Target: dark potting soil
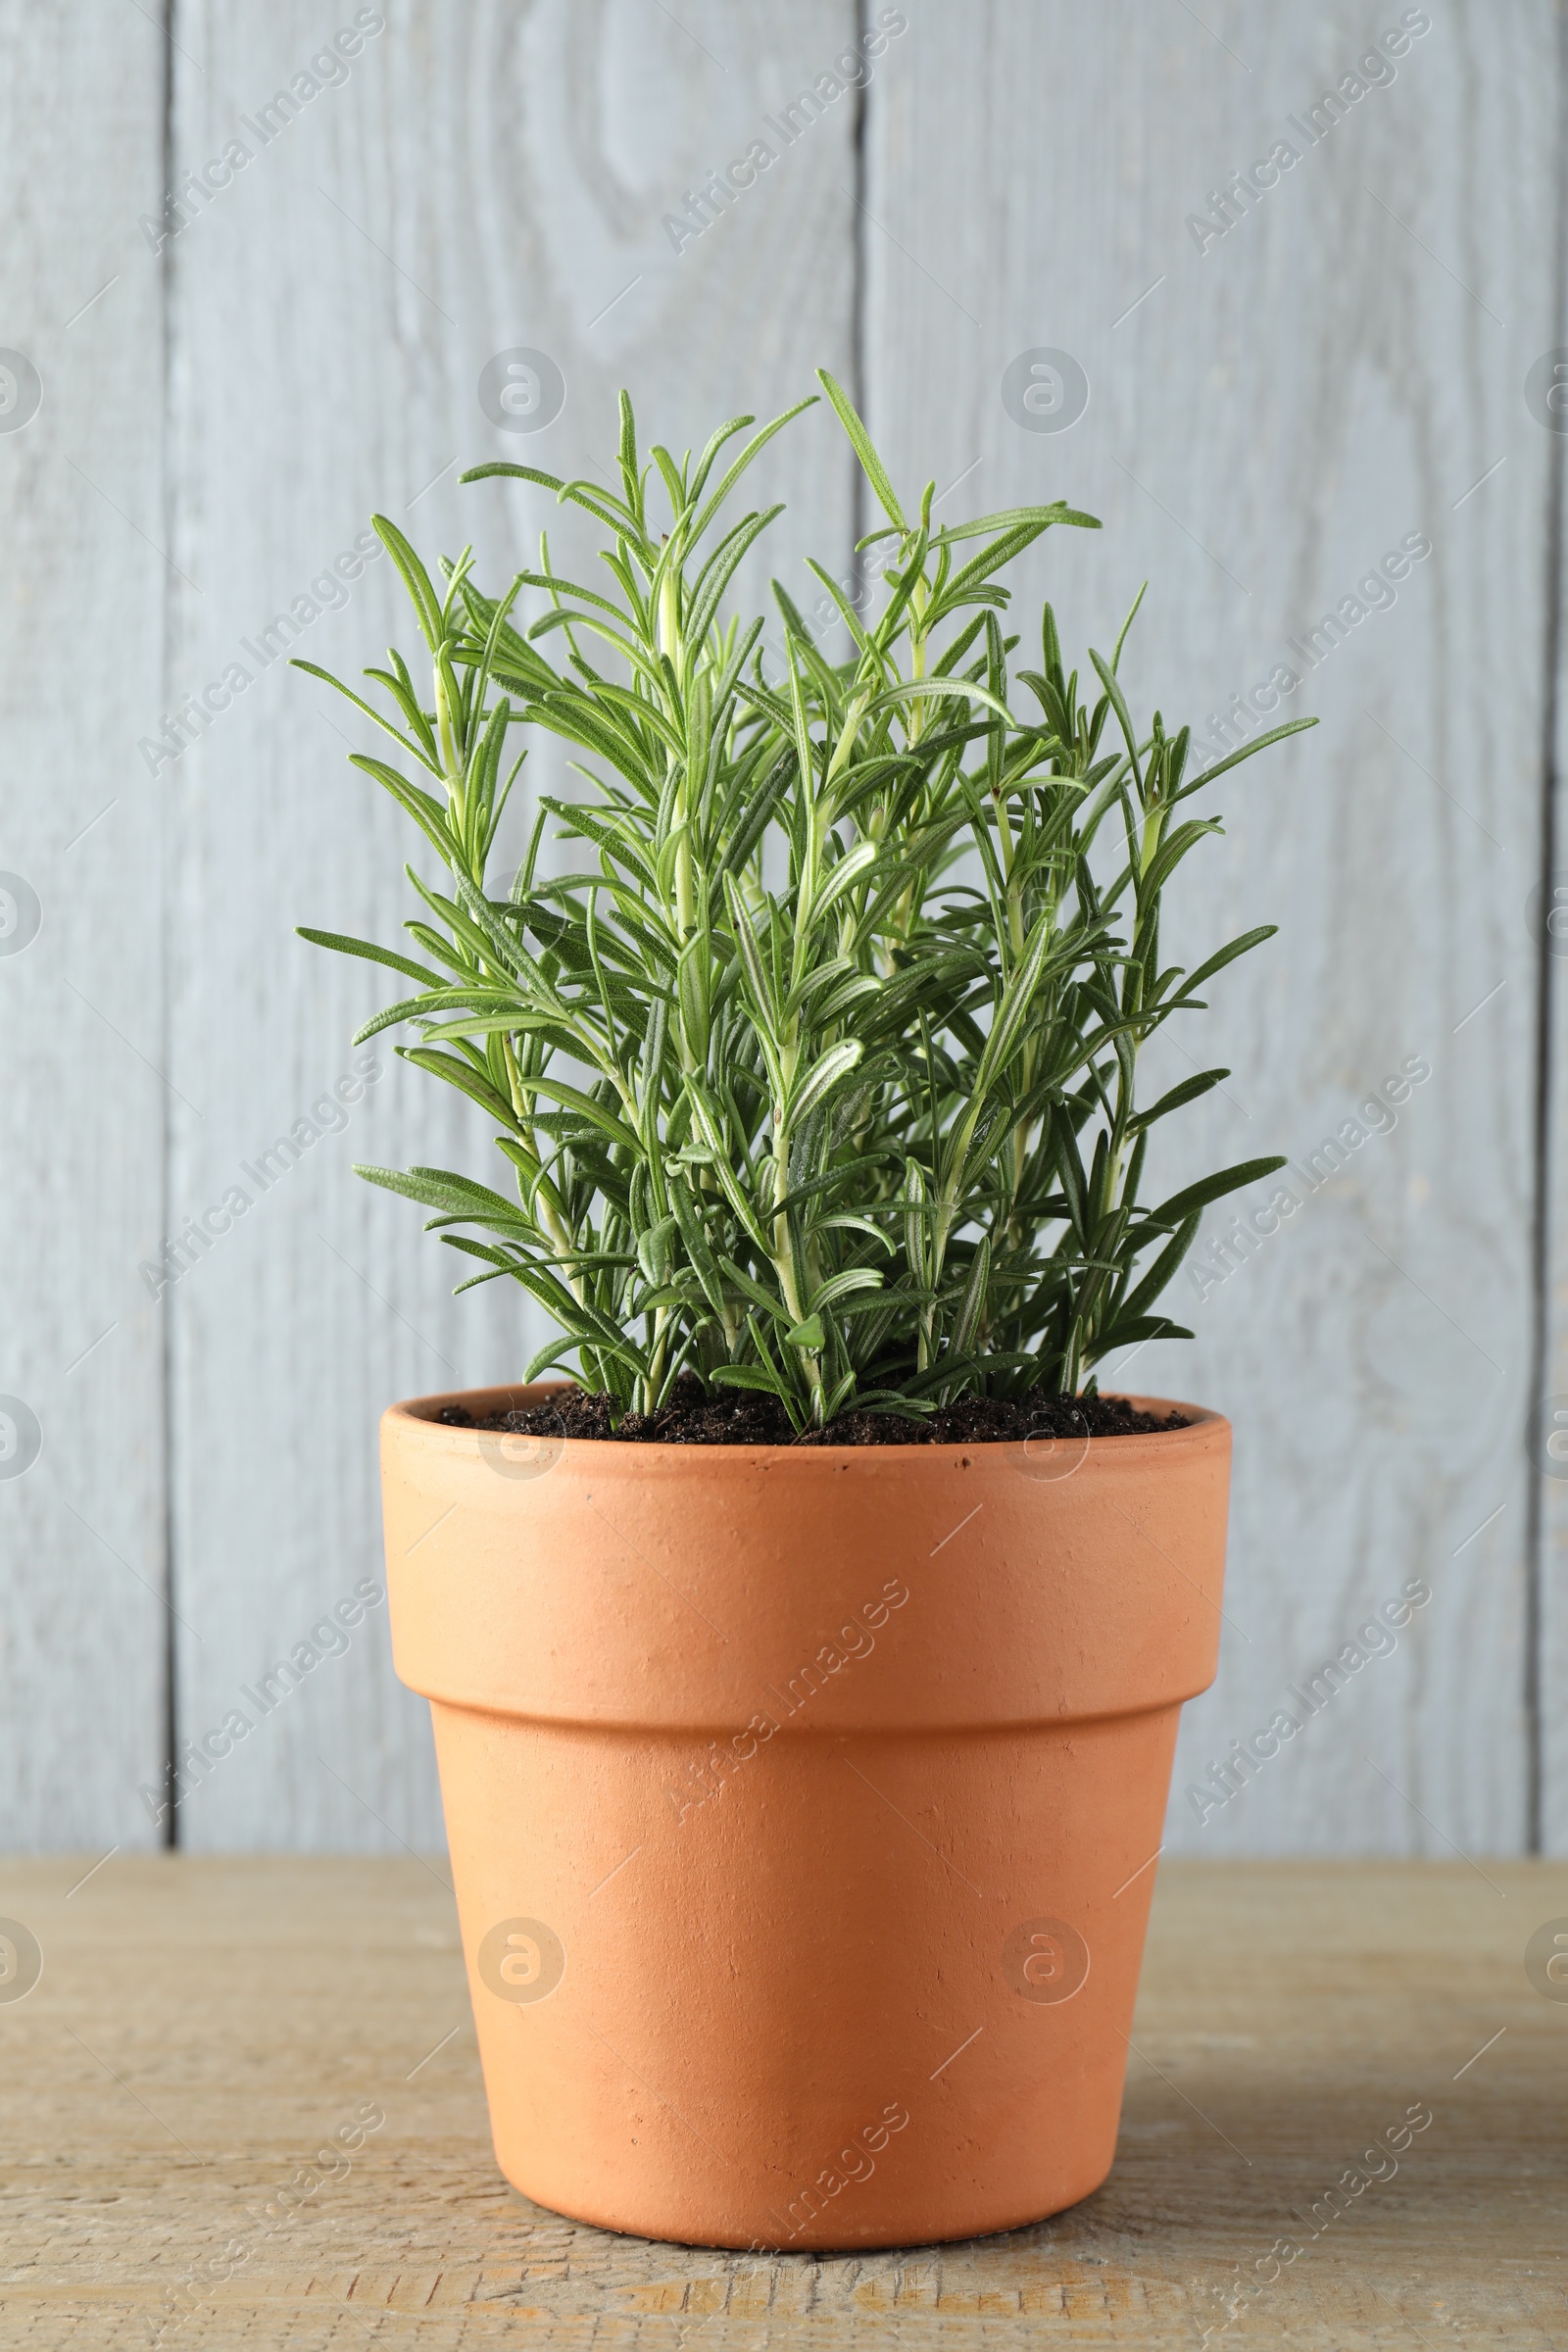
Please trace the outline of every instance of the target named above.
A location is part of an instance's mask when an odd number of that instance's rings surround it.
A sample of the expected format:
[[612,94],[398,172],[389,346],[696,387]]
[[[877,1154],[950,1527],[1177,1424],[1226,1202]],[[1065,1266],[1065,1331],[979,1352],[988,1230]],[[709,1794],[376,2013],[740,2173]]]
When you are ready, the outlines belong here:
[[1188,1417],[1176,1412],[1161,1418],[1135,1409],[1127,1398],[1111,1396],[1034,1395],[1019,1401],[967,1396],[918,1419],[868,1410],[847,1412],[822,1431],[797,1435],[777,1399],[754,1392],[705,1393],[696,1381],[681,1381],[671,1402],[656,1415],[626,1414],[613,1425],[610,1396],[571,1388],[536,1404],[490,1415],[477,1422],[462,1404],[444,1405],[438,1418],[446,1424],[532,1436],[672,1445],[852,1446],[967,1445],[1051,1437],[1073,1438],[1151,1434],[1187,1427]]

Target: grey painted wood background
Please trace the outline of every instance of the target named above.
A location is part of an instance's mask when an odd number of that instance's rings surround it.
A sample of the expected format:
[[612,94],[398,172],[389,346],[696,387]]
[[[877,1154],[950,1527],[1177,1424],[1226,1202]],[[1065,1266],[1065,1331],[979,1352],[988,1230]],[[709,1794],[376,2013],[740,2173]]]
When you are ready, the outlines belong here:
[[[1181,1165],[1345,1141],[1343,1164],[1223,1278],[1186,1291],[1197,1342],[1147,1348],[1127,1379],[1230,1411],[1239,1442],[1221,1677],[1185,1721],[1168,1841],[1197,1853],[1568,1850],[1568,1256],[1564,967],[1546,919],[1568,841],[1553,815],[1562,441],[1526,378],[1567,339],[1562,303],[1564,62],[1558,12],[1541,0],[1266,8],[1259,0],[1068,0],[854,1],[388,0],[379,8],[71,0],[44,18],[2,0],[8,265],[0,331],[0,496],[6,518],[0,1025],[6,1059],[0,1407],[0,1844],[47,1848],[147,1847],[170,1740],[202,1735],[378,1562],[375,1413],[391,1396],[514,1374],[523,1321],[495,1288],[454,1302],[450,1261],[403,1206],[350,1177],[353,1157],[483,1163],[488,1138],[384,1052],[355,1100],[351,1031],[382,1000],[374,977],[304,948],[299,920],[388,936],[407,908],[400,823],[345,762],[354,716],[256,648],[275,613],[292,611],[305,656],[349,672],[407,630],[384,560],[355,568],[370,511],[507,576],[557,515],[540,493],[456,486],[461,466],[510,451],[565,473],[605,462],[623,381],[649,432],[684,445],[741,407],[770,414],[827,366],[854,385],[899,479],[936,479],[952,513],[1066,494],[1107,525],[1043,553],[1028,589],[1055,597],[1073,645],[1104,644],[1147,576],[1130,667],[1142,696],[1204,733],[1282,665],[1321,728],[1233,780],[1225,838],[1193,863],[1177,928],[1196,944],[1269,918],[1281,938],[1218,986],[1200,1056],[1234,1070],[1181,1141]],[[425,1711],[391,1677],[383,1609],[179,1807],[178,1838],[194,1848],[436,1846],[442,1834]],[[1412,1578],[1431,1599],[1241,1795],[1200,1805],[1184,1792]],[[818,410],[777,443],[767,471],[790,507],[770,565],[791,580],[808,549],[851,565],[857,493],[841,442]],[[880,22],[884,50],[727,212],[676,248],[663,218]],[[566,383],[562,413],[529,439],[495,427],[475,392],[492,354],[544,350]],[[1066,430],[1026,428],[1002,397],[1008,363],[1042,349],[1072,355],[1089,403]],[[238,1184],[254,1201],[157,1299],[138,1268]],[[164,200],[237,135],[252,152],[178,228]],[[309,1146],[265,1192],[242,1170],[290,1129]],[[1427,1070],[1392,1115],[1358,1107],[1407,1061]],[[205,722],[175,759],[170,718],[206,692]]]

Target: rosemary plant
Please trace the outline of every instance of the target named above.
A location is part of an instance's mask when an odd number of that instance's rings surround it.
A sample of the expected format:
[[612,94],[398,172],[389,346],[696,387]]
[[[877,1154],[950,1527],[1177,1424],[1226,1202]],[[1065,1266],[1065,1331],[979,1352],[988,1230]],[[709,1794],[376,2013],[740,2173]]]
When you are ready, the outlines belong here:
[[[1150,1131],[1229,1074],[1207,1069],[1140,1107],[1139,1048],[1273,926],[1249,930],[1189,971],[1159,962],[1161,896],[1179,863],[1218,820],[1183,809],[1226,768],[1310,720],[1280,727],[1190,777],[1188,730],[1135,725],[1117,674],[1127,628],[1083,694],[1045,606],[1036,665],[1015,666],[1003,572],[1048,529],[1099,525],[1061,503],[935,526],[930,486],[906,514],[851,403],[820,376],[883,512],[881,612],[864,619],[814,564],[851,635],[851,658],[830,662],[777,582],[783,650],[768,676],[762,619],[724,616],[729,582],[778,506],[721,521],[730,494],[794,408],[732,450],[753,417],[724,424],[694,464],[656,446],[645,466],[623,394],[616,491],[499,462],[464,477],[518,476],[586,511],[608,534],[597,586],[562,578],[548,554],[491,600],[465,553],[435,579],[384,516],[374,525],[406,583],[423,640],[424,690],[399,653],[369,671],[387,711],[305,662],[395,738],[401,762],[353,757],[402,807],[445,870],[440,887],[408,866],[421,908],[407,924],[416,956],[311,928],[307,940],[385,965],[415,986],[359,1033],[412,1025],[406,1058],[466,1094],[492,1121],[513,1181],[506,1193],[435,1167],[358,1172],[428,1207],[446,1243],[479,1263],[466,1284],[517,1280],[557,1327],[526,1377],[566,1360],[619,1410],[657,1411],[679,1376],[770,1392],[803,1429],[856,1407],[917,1414],[959,1394],[1076,1393],[1109,1349],[1183,1331],[1156,1309],[1208,1203],[1284,1163],[1256,1157],[1147,1205],[1140,1197]],[[503,811],[522,760],[510,755],[515,731],[546,730],[572,746],[588,788],[581,798],[541,796],[526,857],[505,895],[486,881]],[[546,879],[538,854],[547,825],[579,847],[578,870]],[[523,589],[548,600],[530,626],[517,613]]]

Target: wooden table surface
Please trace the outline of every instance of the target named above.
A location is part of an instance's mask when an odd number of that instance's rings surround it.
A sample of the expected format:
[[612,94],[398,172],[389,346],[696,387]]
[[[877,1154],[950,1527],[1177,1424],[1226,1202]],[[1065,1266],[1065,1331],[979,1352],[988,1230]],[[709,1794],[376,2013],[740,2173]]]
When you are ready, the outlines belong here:
[[[1568,1916],[1568,1866],[1513,1863],[1167,1865],[1157,1889],[1116,2165],[1105,2187],[1073,2211],[1005,2236],[909,2252],[757,2259],[617,2237],[532,2207],[494,2168],[453,1907],[442,1862],[113,1857],[73,1890],[89,1861],[32,1860],[0,1866],[0,1917],[23,1923],[42,1947],[43,1976],[24,2000],[0,2000],[1,2343],[8,2347],[416,2345],[428,2352],[507,2341],[733,2349],[880,2335],[902,2347],[991,2345],[1016,2338],[1120,2346],[1568,2346],[1568,2004],[1532,1987],[1524,1949],[1539,1927]],[[385,2117],[291,2213],[277,2197],[339,2126]],[[1399,2155],[1362,2156],[1411,2111],[1432,2117]]]

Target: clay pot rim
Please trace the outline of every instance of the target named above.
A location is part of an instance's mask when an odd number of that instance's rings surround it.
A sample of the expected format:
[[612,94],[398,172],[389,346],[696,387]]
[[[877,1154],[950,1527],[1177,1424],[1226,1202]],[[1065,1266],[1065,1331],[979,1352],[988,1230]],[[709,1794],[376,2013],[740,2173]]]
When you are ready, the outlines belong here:
[[[545,1441],[584,1463],[598,1461],[607,1470],[662,1463],[690,1468],[694,1459],[732,1458],[739,1470],[772,1463],[820,1461],[841,1472],[851,1462],[888,1465],[938,1461],[951,1454],[1002,1461],[1027,1442],[1014,1439],[876,1446],[692,1445],[569,1438]],[[430,1435],[419,1442],[446,1441],[439,1449],[459,1455],[495,1433],[442,1423],[437,1417],[443,1407],[459,1403],[475,1416],[545,1396],[574,1385],[566,1382],[502,1383],[481,1388],[437,1393],[402,1399],[384,1408],[381,1427],[415,1424]],[[1118,1392],[1139,1410],[1161,1416],[1177,1410],[1189,1417],[1185,1429],[1096,1436],[1082,1441],[1087,1456],[1104,1462],[1208,1447],[1217,1436],[1229,1437],[1231,1425],[1222,1413],[1191,1401]]]

